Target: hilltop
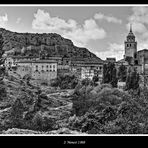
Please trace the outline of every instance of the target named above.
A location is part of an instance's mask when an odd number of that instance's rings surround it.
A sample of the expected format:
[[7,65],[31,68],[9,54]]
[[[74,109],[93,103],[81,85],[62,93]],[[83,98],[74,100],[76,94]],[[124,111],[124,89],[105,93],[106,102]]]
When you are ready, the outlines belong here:
[[87,49],[85,48],[75,46],[71,40],[64,38],[60,35],[55,33],[41,33],[43,34],[35,33],[19,33],[10,31],[3,28],[0,28],[0,34],[1,32],[4,39],[4,45],[3,50],[4,50],[10,54],[16,56],[38,56],[41,54],[46,58],[53,56],[58,56],[70,58],[77,58],[84,59],[82,58],[89,59],[87,58],[96,60],[101,62],[103,61],[94,54]]

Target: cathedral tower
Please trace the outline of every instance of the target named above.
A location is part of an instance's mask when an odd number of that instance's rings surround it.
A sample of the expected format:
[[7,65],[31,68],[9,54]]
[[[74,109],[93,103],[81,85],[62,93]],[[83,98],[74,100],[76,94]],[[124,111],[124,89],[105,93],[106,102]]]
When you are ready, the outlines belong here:
[[125,48],[125,52],[124,59],[126,59],[126,57],[132,57],[133,59],[137,59],[137,42],[135,40],[135,36],[132,31],[132,26],[130,23],[130,31],[126,38],[126,41],[124,42]]

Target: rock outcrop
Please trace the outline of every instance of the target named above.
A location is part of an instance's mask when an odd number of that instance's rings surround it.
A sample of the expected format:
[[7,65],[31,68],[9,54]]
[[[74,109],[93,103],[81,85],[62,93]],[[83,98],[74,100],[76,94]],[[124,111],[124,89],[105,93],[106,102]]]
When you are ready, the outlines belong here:
[[4,45],[3,50],[7,51],[8,54],[11,54],[17,56],[42,56],[45,58],[47,58],[53,56],[58,56],[70,58],[86,58],[102,61],[101,59],[87,49],[85,48],[76,47],[71,40],[64,38],[60,35],[55,33],[45,33],[41,34],[35,33],[19,33],[6,30],[7,29],[0,28],[0,34],[1,32],[4,39]]

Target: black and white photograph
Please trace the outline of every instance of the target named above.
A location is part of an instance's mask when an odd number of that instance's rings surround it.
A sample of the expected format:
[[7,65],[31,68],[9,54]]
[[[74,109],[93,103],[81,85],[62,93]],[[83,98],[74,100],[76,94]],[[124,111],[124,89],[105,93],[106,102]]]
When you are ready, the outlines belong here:
[[[28,4],[4,5],[0,4],[0,136],[5,136],[9,135],[14,136],[31,135],[38,136],[83,136],[119,135],[148,135],[148,5],[95,5],[91,4],[85,5],[72,5],[68,4],[60,5]],[[72,141],[64,140],[62,144],[86,144],[86,140]]]

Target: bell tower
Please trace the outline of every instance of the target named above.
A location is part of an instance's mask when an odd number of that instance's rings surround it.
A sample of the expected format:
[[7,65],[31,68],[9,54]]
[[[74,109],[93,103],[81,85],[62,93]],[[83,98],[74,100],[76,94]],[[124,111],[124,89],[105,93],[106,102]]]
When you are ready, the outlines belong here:
[[137,42],[135,40],[135,36],[132,31],[132,24],[130,24],[130,30],[126,38],[126,39],[125,43],[124,41],[125,49],[124,59],[126,59],[126,57],[132,57],[132,59],[137,59]]

